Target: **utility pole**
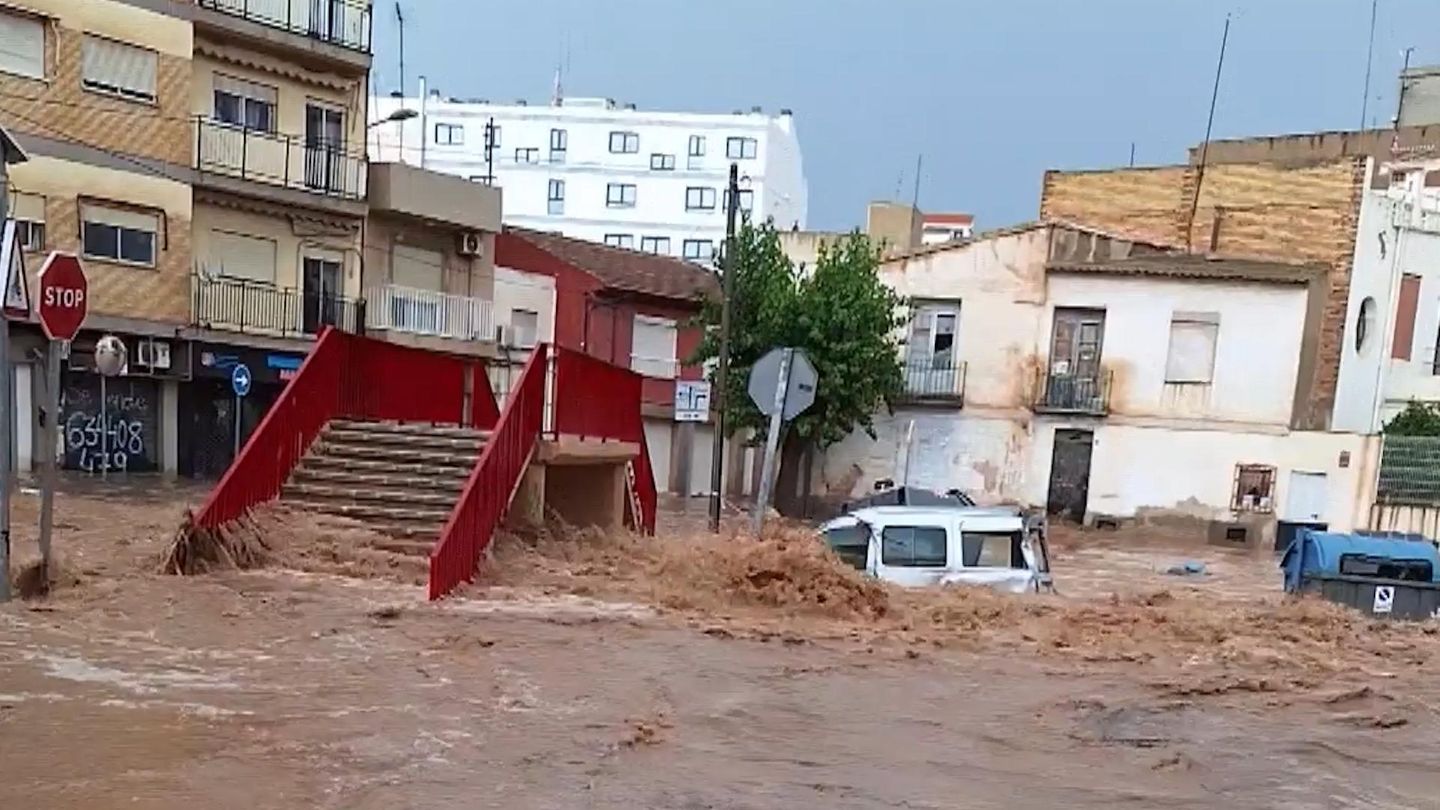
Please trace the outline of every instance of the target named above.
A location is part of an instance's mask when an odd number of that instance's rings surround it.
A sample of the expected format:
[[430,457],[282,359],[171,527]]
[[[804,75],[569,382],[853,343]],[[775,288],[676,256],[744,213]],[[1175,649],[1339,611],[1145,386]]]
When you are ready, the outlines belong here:
[[1378,8],[1379,0],[1372,0],[1372,6],[1370,20],[1366,67],[1364,82],[1364,97],[1362,101],[1362,111],[1359,129],[1365,130],[1368,112],[1369,98],[1373,66],[1373,54],[1378,15]]
[[722,494],[725,444],[725,414],[728,403],[727,391],[729,370],[732,300],[737,261],[735,232],[738,212],[738,164],[731,162],[728,181],[726,238],[722,260],[722,306],[719,355],[715,391],[711,393],[716,413],[713,437],[711,481],[710,530],[719,534],[723,500]]
[[1187,253],[1193,251],[1193,229],[1201,197],[1201,192],[1208,161],[1208,152],[1212,136],[1215,115],[1231,23],[1231,16],[1227,15],[1224,26],[1207,122],[1205,139],[1202,145],[1201,155],[1196,177],[1195,187],[1186,228]]

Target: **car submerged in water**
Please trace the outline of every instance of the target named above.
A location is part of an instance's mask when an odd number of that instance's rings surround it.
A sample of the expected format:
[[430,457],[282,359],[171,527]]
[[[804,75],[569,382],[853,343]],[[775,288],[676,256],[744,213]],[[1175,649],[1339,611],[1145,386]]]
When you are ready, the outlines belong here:
[[977,585],[1015,593],[1050,592],[1054,590],[1043,516],[1028,514],[1016,507],[981,507],[956,504],[861,507],[821,525],[820,532],[829,547],[844,561],[874,578],[906,587]]

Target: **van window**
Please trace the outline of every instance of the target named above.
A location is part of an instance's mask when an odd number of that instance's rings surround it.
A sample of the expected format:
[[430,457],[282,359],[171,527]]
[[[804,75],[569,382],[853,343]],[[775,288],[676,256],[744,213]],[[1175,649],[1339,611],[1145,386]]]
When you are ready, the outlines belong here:
[[882,561],[884,565],[892,567],[945,567],[947,559],[946,550],[946,529],[939,527],[914,527],[892,526],[884,529],[882,536]]
[[832,527],[823,533],[826,542],[832,551],[846,563],[862,571],[867,568],[867,556],[869,540],[869,525],[858,523],[854,525],[845,525]]
[[1021,549],[1021,534],[1017,532],[962,532],[962,557],[964,567],[979,567],[1022,568],[1026,567]]

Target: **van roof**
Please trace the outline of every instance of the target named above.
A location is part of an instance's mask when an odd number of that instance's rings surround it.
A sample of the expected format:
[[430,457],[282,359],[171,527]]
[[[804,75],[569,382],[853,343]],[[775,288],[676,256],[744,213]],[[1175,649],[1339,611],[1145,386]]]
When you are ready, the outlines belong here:
[[1023,517],[1018,507],[993,506],[989,507],[965,506],[958,504],[954,506],[887,506],[869,507],[853,511],[847,514],[867,522],[879,519],[905,517],[951,517],[957,515],[969,515],[977,517],[1013,517],[1019,519]]

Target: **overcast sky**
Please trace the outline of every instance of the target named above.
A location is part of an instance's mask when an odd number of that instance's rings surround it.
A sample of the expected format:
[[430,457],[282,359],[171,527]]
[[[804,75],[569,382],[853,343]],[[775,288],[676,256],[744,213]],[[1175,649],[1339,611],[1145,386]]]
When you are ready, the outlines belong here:
[[[1139,164],[1181,163],[1186,148],[1202,139],[1224,15],[1235,12],[1216,122],[1216,137],[1354,128],[1360,121],[1372,0],[1039,0],[402,0],[406,26],[406,79],[412,91],[420,74],[448,96],[547,100],[557,62],[567,62],[566,95],[610,97],[652,109],[728,112],[739,107],[794,108],[810,192],[810,228],[847,228],[863,222],[863,207],[872,199],[911,199],[917,155],[924,154],[919,198],[925,210],[974,212],[982,229],[1034,218],[1044,169],[1119,166],[1128,163],[1133,140]],[[1394,113],[1401,49],[1414,46],[1414,64],[1440,63],[1440,1],[1380,0],[1369,117],[1385,123]],[[393,0],[376,0],[374,84],[383,93],[399,86],[398,39]]]

